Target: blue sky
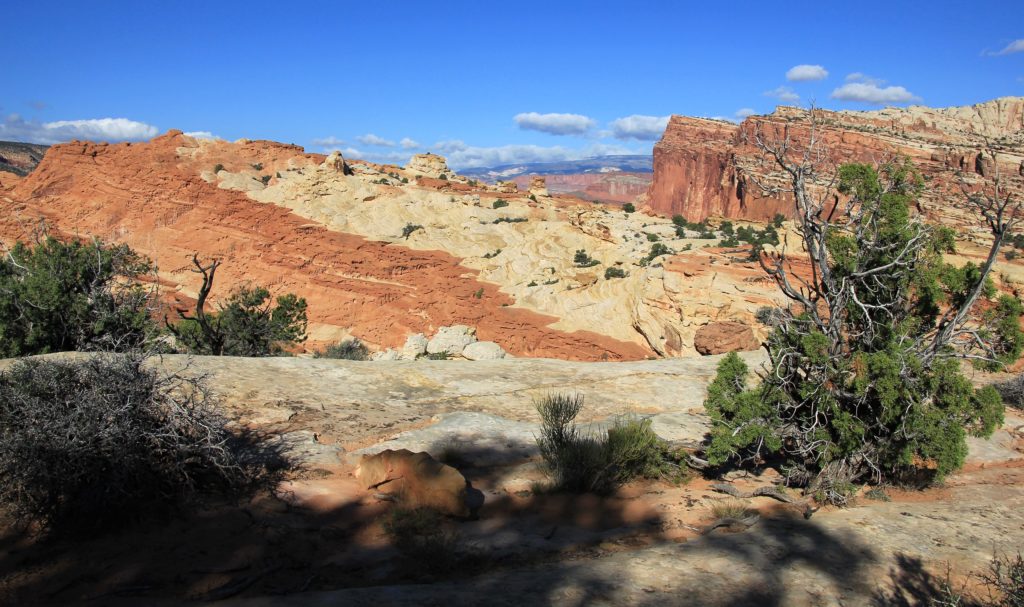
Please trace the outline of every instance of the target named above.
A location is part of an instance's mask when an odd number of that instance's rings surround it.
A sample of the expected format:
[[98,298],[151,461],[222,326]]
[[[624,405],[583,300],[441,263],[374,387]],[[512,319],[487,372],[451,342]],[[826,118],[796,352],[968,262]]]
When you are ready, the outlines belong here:
[[302,145],[314,152],[338,147],[348,155],[401,162],[413,152],[443,152],[455,167],[535,160],[558,160],[610,153],[649,153],[668,114],[739,118],[748,112],[767,113],[780,103],[858,109],[918,103],[934,106],[964,105],[1009,95],[1024,95],[1024,3],[1020,0],[961,2],[858,2],[851,8],[836,2],[537,2],[307,2],[15,2],[4,8],[1,35],[0,138],[50,143],[71,138],[138,140],[174,128],[227,138],[265,138]]

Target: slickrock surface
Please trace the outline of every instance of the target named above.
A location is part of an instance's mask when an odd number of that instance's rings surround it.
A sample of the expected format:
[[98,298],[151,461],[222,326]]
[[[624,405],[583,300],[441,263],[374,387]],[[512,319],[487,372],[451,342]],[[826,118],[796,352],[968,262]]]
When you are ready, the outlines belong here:
[[[746,501],[761,517],[746,531],[720,529],[702,535],[699,529],[713,519],[710,508],[724,499],[699,478],[681,486],[640,480],[609,498],[531,495],[530,486],[542,478],[530,445],[538,419],[530,398],[552,391],[581,391],[587,396],[583,422],[606,421],[629,410],[654,417],[656,430],[667,438],[699,437],[708,426],[700,404],[720,355],[700,358],[620,363],[582,363],[536,359],[370,363],[295,358],[261,359],[198,357],[190,361],[192,371],[209,373],[230,414],[251,427],[285,433],[311,471],[284,487],[278,498],[247,503],[232,511],[210,510],[189,519],[94,541],[0,549],[0,593],[17,589],[36,603],[137,604],[172,605],[183,599],[227,598],[226,605],[446,605],[486,603],[496,605],[893,605],[939,587],[949,564],[955,584],[985,567],[993,552],[1017,550],[1024,542],[1024,416],[1009,410],[1004,428],[990,441],[972,440],[967,466],[940,487],[923,491],[889,490],[892,502],[860,499],[848,509],[824,508],[806,520],[798,510],[764,497]],[[388,448],[424,450],[439,458],[451,450],[481,503],[478,520],[446,521],[463,555],[459,571],[426,575],[427,563],[406,561],[388,542],[379,525],[393,504],[374,499],[352,474],[359,455]],[[729,476],[741,491],[770,484],[778,475],[767,470],[762,477]],[[175,370],[190,362],[186,357],[170,356],[157,363]],[[755,366],[763,355],[749,352],[741,356]]]
[[[1006,97],[971,106],[934,109],[920,106],[863,112],[818,110],[819,134],[834,162],[876,162],[899,154],[909,157],[929,180],[929,193],[921,201],[922,210],[933,220],[974,229],[979,226],[958,208],[963,198],[958,182],[961,177],[970,185],[994,174],[993,159],[982,153],[988,146],[999,152],[1001,174],[1019,176],[1024,172],[1024,97]],[[792,215],[792,202],[784,195],[765,197],[756,182],[785,185],[784,178],[755,146],[755,134],[759,131],[769,138],[788,125],[793,142],[808,141],[808,112],[797,108],[780,107],[771,115],[749,117],[739,124],[673,115],[663,136],[654,149],[654,179],[646,199],[652,210],[665,215],[680,214],[695,222],[711,216],[766,220],[778,213]]]

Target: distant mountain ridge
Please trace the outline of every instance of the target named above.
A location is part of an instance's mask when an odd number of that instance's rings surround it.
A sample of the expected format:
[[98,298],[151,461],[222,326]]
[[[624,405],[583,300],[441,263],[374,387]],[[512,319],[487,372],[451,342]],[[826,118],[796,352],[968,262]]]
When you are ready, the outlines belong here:
[[46,145],[16,142],[0,141],[0,171],[10,172],[20,176],[25,176],[37,166],[49,147]]
[[620,172],[637,173],[653,173],[653,155],[610,155],[570,161],[514,163],[488,167],[475,167],[458,170],[459,174],[474,179],[486,181],[508,180],[523,175],[566,175],[575,174]]

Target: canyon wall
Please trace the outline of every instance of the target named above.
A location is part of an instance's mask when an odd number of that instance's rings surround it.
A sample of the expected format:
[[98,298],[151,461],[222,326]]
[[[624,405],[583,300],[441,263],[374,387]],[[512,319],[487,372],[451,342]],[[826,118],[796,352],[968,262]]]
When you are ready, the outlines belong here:
[[[637,197],[646,193],[652,182],[652,173],[640,173],[613,171],[570,174],[552,174],[544,175],[548,191],[555,194],[567,194],[601,202],[625,203],[634,201]],[[516,176],[513,180],[522,191],[528,188],[532,175]]]
[[[970,184],[994,176],[996,167],[986,149],[996,151],[1002,175],[1024,175],[1024,97],[1007,97],[972,106],[935,109],[918,106],[866,112],[815,110],[815,123],[828,163],[861,162],[876,163],[900,154],[909,157],[923,173],[930,186],[920,202],[920,209],[938,221],[963,221],[961,180]],[[810,139],[810,112],[798,108],[780,107],[770,115],[749,117],[740,124],[708,119],[673,116],[654,150],[654,178],[644,201],[653,212],[666,215],[680,214],[692,222],[714,217],[760,220],[770,219],[777,213],[792,216],[793,202],[785,194],[766,196],[761,185],[787,186],[786,178],[755,144],[757,133],[768,139],[781,136],[785,129],[798,149]]]

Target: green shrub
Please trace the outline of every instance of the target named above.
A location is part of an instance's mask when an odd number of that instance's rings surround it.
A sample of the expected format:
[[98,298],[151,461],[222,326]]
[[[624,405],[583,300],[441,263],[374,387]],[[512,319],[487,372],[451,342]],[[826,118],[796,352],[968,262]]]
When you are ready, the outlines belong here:
[[419,230],[423,230],[423,226],[417,224],[407,223],[404,227],[402,231],[402,237],[407,240],[411,234]]
[[508,223],[514,223],[527,222],[529,218],[521,217],[499,217],[492,222],[493,224]]
[[484,293],[484,289],[481,287],[476,291],[474,292],[473,297],[477,299],[481,299]]
[[687,220],[681,215],[677,214],[673,215],[671,220],[673,224],[677,227],[681,228],[685,228],[688,224]]
[[215,175],[216,174],[225,169],[224,165],[223,165],[219,163],[213,167],[213,171]]
[[782,213],[776,213],[771,224],[776,228],[781,228],[786,218]]
[[484,254],[482,257],[486,259],[490,259],[499,256],[502,251],[502,249],[496,249],[498,250]]
[[99,239],[88,242],[68,241],[47,237],[34,246],[16,243],[0,261],[0,357],[12,357],[72,350],[96,350],[125,351],[140,348],[157,334],[156,324],[150,319],[150,308],[155,304],[155,292],[140,285],[138,277],[152,270],[149,261],[124,245],[104,245]]
[[584,268],[587,267],[591,267],[599,264],[600,262],[590,257],[584,249],[580,249],[575,252],[574,259],[574,264],[578,267]]
[[253,169],[257,171],[261,171],[263,167],[262,163],[254,163],[251,165]]
[[268,175],[264,175],[261,177],[261,181],[264,186],[268,185],[270,180],[271,180],[271,175],[267,174]]
[[429,360],[449,360],[449,355],[445,350],[440,352],[432,353],[428,353],[425,357]]
[[307,326],[306,300],[293,294],[278,296],[272,305],[269,290],[263,287],[241,287],[233,292],[226,301],[220,304],[216,313],[204,313],[202,321],[198,317],[185,317],[175,324],[167,324],[182,348],[193,354],[259,357],[282,354],[286,347],[306,341],[305,331]]
[[656,258],[665,255],[671,254],[673,252],[664,244],[659,242],[654,244],[646,257],[642,261],[642,265],[648,264]]
[[618,267],[611,266],[605,269],[604,279],[620,278],[624,278],[627,274],[624,270]]
[[[910,161],[896,161],[878,171],[866,165],[841,166],[839,192],[850,195],[859,206],[855,222],[831,224],[815,264],[813,308],[779,318],[766,345],[771,362],[760,386],[746,387],[747,366],[733,353],[723,359],[704,403],[713,423],[705,454],[713,465],[771,460],[787,472],[788,482],[829,502],[843,504],[855,482],[928,482],[939,480],[964,464],[968,436],[989,436],[1003,420],[1003,406],[995,387],[976,389],[962,373],[956,355],[968,354],[983,341],[986,349],[976,355],[996,363],[1015,359],[1021,352],[1020,303],[1008,295],[974,321],[980,341],[944,339],[944,323],[960,310],[966,320],[972,298],[987,288],[984,274],[976,267],[955,268],[944,262],[941,254],[954,249],[950,230],[925,227],[913,221],[908,207],[920,190],[920,180]],[[812,225],[801,225],[805,238],[816,239],[828,220],[811,215]],[[846,284],[842,293],[821,287],[824,273],[833,284]],[[801,294],[787,291],[788,298],[798,302]]]
[[657,234],[651,233],[645,233],[648,241],[653,243],[654,242],[658,242],[660,239]]
[[626,203],[623,207],[624,212],[628,214],[634,213],[636,210],[635,205],[631,203]]
[[734,232],[734,227],[731,221],[723,221],[720,226],[719,229],[725,236],[729,237],[733,236]]
[[579,493],[588,492],[607,495],[636,477],[683,479],[683,470],[664,442],[652,431],[650,420],[644,419],[619,420],[603,437],[582,433],[574,421],[582,409],[584,400],[582,395],[552,394],[534,402],[542,421],[541,431],[537,441],[540,452],[552,481],[552,489]]
[[358,339],[353,338],[344,340],[335,344],[329,345],[323,350],[318,350],[314,352],[314,358],[342,359],[347,360],[365,361],[369,359],[370,353],[369,348]]
[[492,205],[492,209],[497,209],[509,206],[509,202],[505,200],[500,198],[494,201]]
[[100,355],[74,360],[23,359],[0,374],[0,470],[0,502],[20,524],[35,523],[62,531],[87,532],[128,522],[190,502],[199,495],[239,496],[272,478],[286,463],[281,453],[251,435],[232,433],[216,409],[216,401],[202,378],[158,372],[137,354],[125,355]]
[[739,242],[734,238],[730,237],[731,238],[725,238],[720,241],[718,246],[724,248],[730,248],[739,246]]

